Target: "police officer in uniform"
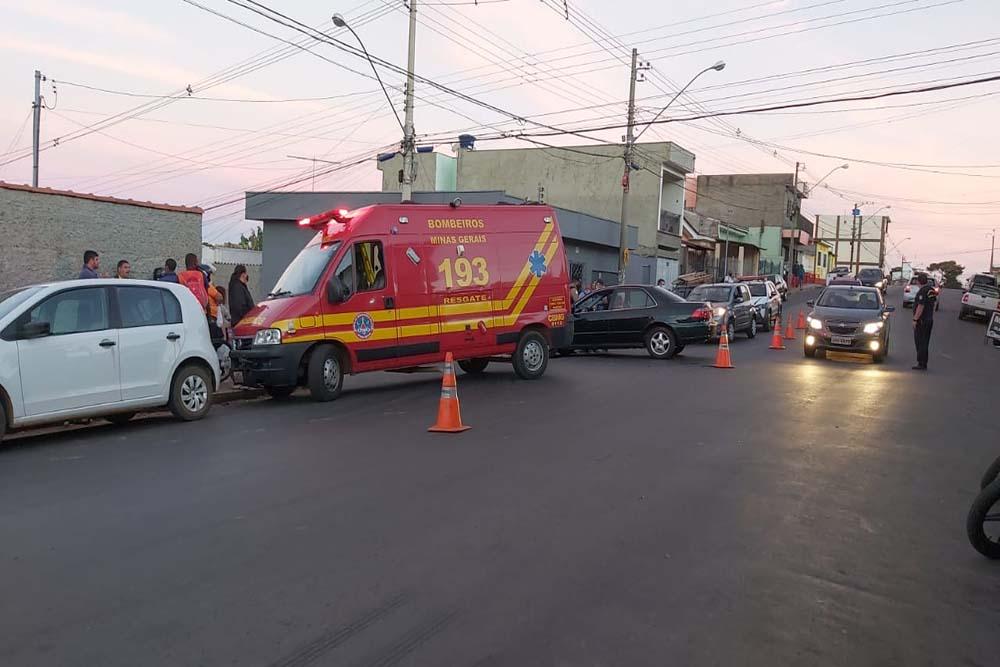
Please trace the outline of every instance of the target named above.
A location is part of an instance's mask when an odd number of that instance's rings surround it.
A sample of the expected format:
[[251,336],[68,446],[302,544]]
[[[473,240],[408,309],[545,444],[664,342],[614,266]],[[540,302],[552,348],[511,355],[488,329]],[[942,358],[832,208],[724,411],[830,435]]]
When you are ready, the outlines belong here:
[[933,315],[936,304],[936,294],[928,283],[928,276],[922,273],[917,275],[917,281],[921,286],[914,300],[914,311],[913,315],[914,338],[917,355],[917,365],[913,366],[914,370],[927,370],[929,344],[933,325]]

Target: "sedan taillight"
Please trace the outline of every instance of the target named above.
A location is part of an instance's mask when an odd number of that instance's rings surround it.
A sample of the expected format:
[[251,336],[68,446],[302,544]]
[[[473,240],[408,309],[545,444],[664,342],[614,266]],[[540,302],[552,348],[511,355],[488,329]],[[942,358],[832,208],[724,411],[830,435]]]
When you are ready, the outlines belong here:
[[697,321],[710,321],[712,318],[712,311],[711,307],[707,306],[703,306],[695,310],[692,315],[692,318]]

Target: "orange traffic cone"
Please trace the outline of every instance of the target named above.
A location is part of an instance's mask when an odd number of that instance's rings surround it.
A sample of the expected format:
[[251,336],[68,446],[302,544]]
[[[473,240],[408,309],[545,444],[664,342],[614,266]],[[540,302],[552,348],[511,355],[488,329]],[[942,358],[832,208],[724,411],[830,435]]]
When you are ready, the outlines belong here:
[[454,366],[453,355],[449,351],[446,356],[438,413],[436,424],[427,430],[431,432],[438,432],[455,433],[465,431],[471,427],[462,425]]
[[787,349],[782,340],[781,325],[781,320],[778,318],[773,328],[773,333],[771,343],[768,349],[777,350],[782,350]]
[[716,359],[713,365],[714,368],[730,369],[734,368],[731,359],[727,327],[722,330]]
[[792,325],[792,319],[790,314],[787,319],[787,324],[784,337],[785,340],[795,340],[796,338],[795,332]]
[[806,321],[804,311],[800,309],[796,326],[796,330],[806,330]]

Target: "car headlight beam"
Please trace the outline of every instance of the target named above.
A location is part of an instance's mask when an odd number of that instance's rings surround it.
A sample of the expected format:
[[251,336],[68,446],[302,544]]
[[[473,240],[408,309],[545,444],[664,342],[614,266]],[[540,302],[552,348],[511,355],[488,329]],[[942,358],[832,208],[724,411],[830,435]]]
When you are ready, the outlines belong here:
[[815,330],[821,330],[823,325],[821,320],[815,318],[809,317],[808,322],[810,327]]
[[862,331],[866,334],[875,334],[879,332],[884,326],[884,321],[876,321],[874,322],[870,322],[865,324]]
[[715,310],[715,315],[718,317],[724,317],[727,311],[728,310],[724,307],[717,307]]

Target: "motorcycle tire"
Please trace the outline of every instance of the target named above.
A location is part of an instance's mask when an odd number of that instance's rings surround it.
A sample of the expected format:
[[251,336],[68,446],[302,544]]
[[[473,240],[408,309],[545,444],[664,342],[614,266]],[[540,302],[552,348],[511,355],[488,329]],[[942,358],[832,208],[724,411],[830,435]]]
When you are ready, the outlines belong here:
[[[980,553],[990,559],[1000,559],[1000,478],[992,482],[981,491],[972,504],[967,519],[967,535],[972,546]],[[985,530],[988,524],[992,529],[989,535]]]

